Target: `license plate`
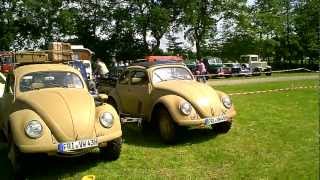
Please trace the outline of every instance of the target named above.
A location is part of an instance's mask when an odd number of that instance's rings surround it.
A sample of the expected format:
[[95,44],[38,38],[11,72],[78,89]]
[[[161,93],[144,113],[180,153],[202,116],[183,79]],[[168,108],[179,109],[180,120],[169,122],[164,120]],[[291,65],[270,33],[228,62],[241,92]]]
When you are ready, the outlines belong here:
[[219,116],[217,117],[213,117],[205,118],[205,125],[209,126],[207,125],[210,125],[215,124],[226,121],[228,120],[224,117],[226,116]]
[[70,152],[82,149],[90,148],[99,146],[98,145],[98,142],[96,138],[95,139],[91,139],[81,140],[71,142],[59,143],[58,146],[58,152],[62,153],[66,152]]

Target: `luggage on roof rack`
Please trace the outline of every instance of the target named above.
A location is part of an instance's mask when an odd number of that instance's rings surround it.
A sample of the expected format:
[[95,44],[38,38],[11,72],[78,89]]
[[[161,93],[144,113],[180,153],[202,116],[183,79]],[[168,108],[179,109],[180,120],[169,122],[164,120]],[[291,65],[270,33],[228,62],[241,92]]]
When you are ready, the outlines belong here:
[[21,64],[28,63],[42,63],[48,61],[48,54],[46,52],[42,51],[23,51],[21,52],[17,52],[15,55],[15,62],[18,63],[23,63]]
[[72,52],[71,45],[70,43],[58,42],[51,42],[50,44],[49,42],[48,55],[50,57],[48,57],[50,61],[57,62],[68,61],[72,60]]
[[15,62],[20,64],[41,63],[57,63],[65,61],[71,61],[72,59],[72,54],[71,45],[70,43],[56,42],[52,42],[48,44],[50,45],[49,46],[48,50],[32,51],[23,51],[15,53]]

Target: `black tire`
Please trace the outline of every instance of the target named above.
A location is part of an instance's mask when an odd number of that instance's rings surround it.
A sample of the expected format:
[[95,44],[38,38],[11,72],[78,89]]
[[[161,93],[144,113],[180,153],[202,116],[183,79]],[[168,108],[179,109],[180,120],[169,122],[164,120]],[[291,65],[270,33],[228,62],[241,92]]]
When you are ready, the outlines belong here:
[[267,73],[264,75],[268,76],[271,76],[272,73]]
[[103,158],[109,160],[117,160],[120,156],[122,144],[122,138],[120,137],[118,138],[108,142],[106,147],[102,147],[100,148],[100,152]]
[[9,149],[8,156],[10,163],[11,161],[12,172],[15,180],[16,179],[25,179],[24,163],[25,165],[27,160],[24,154],[20,152],[20,151],[13,141],[11,134],[8,141]]
[[231,128],[232,123],[230,122],[220,122],[222,123],[214,124],[211,126],[214,132],[221,134],[227,133]]
[[157,116],[158,118],[158,122],[159,132],[162,139],[165,143],[169,144],[173,144],[176,142],[177,138],[177,126],[172,119],[171,116],[167,110],[163,108],[161,108],[158,112]]

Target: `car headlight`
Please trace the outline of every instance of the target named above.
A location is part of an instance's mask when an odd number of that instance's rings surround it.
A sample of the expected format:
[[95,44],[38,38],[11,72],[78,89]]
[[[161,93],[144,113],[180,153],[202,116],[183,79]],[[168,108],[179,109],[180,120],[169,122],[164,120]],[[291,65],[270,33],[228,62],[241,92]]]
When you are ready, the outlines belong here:
[[30,137],[31,138],[35,138],[33,139],[41,137],[42,135],[43,128],[40,122],[36,120],[32,120],[30,121],[29,121],[25,127],[25,131],[26,135]]
[[192,107],[190,103],[185,101],[181,103],[180,102],[179,108],[181,112],[185,115],[190,115],[192,110]]
[[107,128],[111,128],[113,124],[113,119],[114,119],[112,114],[108,112],[105,112],[101,114],[100,118],[100,122],[103,127]]
[[232,104],[232,102],[229,96],[223,96],[222,98],[222,102],[225,107],[229,109],[231,108]]

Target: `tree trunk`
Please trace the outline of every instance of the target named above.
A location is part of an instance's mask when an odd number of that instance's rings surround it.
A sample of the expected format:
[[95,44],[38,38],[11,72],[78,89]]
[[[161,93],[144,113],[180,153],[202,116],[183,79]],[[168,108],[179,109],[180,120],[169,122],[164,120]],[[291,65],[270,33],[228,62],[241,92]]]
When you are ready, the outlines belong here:
[[199,40],[196,40],[196,55],[198,60],[202,58],[201,55],[201,48]]

